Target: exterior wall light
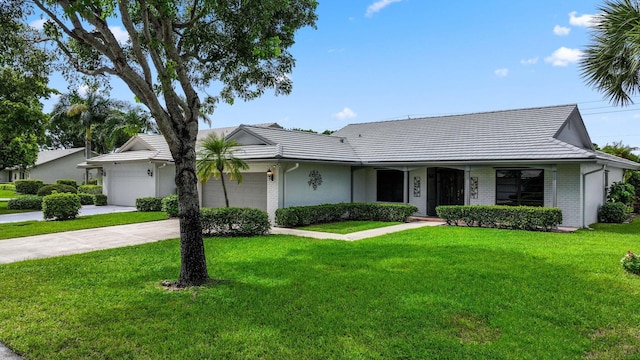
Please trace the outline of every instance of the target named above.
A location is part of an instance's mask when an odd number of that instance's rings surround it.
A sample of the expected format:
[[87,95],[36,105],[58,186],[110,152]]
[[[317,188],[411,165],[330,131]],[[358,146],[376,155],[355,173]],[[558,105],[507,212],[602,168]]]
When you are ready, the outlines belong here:
[[274,181],[274,173],[271,169],[270,167],[267,171],[267,177],[270,181]]
[[147,175],[151,177],[153,176],[153,171],[150,169],[147,170]]

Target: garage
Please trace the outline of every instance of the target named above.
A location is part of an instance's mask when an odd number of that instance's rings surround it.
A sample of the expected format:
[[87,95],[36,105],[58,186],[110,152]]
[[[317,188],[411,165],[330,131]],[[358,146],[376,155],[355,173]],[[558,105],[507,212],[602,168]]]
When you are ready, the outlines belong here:
[[[264,172],[258,173],[243,173],[243,181],[240,185],[234,180],[229,180],[229,176],[225,174],[225,183],[229,200],[230,207],[245,207],[261,209],[266,211],[267,207],[267,179]],[[202,196],[203,202],[202,206],[212,208],[225,207],[225,202],[224,195],[220,179],[213,179],[213,177],[202,187]]]
[[155,186],[154,178],[147,175],[146,170],[139,169],[135,166],[119,166],[122,168],[107,170],[107,175],[106,180],[108,188],[108,203],[112,205],[129,206],[135,206],[136,198],[155,196]]

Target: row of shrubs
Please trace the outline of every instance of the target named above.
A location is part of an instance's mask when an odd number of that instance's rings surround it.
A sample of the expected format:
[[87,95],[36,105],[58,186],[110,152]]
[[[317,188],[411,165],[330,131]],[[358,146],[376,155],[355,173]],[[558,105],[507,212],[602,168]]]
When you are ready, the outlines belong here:
[[364,220],[373,221],[404,222],[414,213],[418,211],[417,207],[412,205],[398,204],[374,203],[340,203],[336,204],[327,204],[312,206],[301,206],[277,209],[275,215],[275,221],[279,226],[286,227],[294,227],[345,220]]
[[[270,230],[271,226],[268,215],[265,211],[252,208],[202,208],[200,211],[203,234],[209,236],[249,236],[264,235]],[[177,217],[179,213],[178,199],[178,195],[170,195],[163,198],[152,197],[136,198],[136,209],[141,212],[162,211],[167,213],[168,217]]]
[[519,206],[461,205],[454,206],[440,206],[436,207],[436,212],[440,218],[446,221],[448,225],[461,225],[463,222],[466,226],[470,226],[532,230],[541,230],[548,231],[555,228],[562,223],[562,211],[558,208]]
[[[27,195],[22,197],[9,200],[7,204],[7,209],[12,210],[43,210],[43,199],[48,196],[53,195],[51,194],[45,196],[31,195]],[[90,205],[103,206],[107,205],[107,196],[103,194],[94,194],[80,193],[76,194],[70,193],[56,193],[55,194],[65,194],[72,195],[78,198],[80,205]]]
[[98,194],[102,194],[102,186],[98,185],[78,185],[75,179],[58,179],[55,184],[46,184],[41,180],[16,180],[14,184],[16,192],[22,194],[44,196],[52,194],[55,191],[59,193],[75,193]]

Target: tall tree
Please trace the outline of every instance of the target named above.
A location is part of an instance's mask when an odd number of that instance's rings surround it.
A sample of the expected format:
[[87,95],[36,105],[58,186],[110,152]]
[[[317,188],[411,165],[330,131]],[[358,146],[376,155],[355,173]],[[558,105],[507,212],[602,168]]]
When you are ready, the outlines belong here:
[[198,153],[198,158],[196,162],[197,175],[203,183],[209,180],[212,175],[215,179],[220,178],[225,200],[225,204],[228,209],[229,201],[224,176],[225,173],[229,175],[230,180],[236,180],[239,185],[242,181],[242,170],[249,170],[249,165],[242,159],[235,157],[235,152],[240,144],[234,140],[226,140],[223,135],[219,136],[214,132],[201,141],[201,149]]
[[42,141],[46,119],[42,111],[42,105],[39,99],[47,97],[55,91],[47,87],[48,77],[48,55],[45,51],[39,50],[35,44],[36,38],[30,28],[23,23],[27,14],[20,5],[12,3],[6,4],[2,3],[0,7],[0,85],[0,143],[0,170],[10,167],[24,168],[34,164],[38,153],[38,144]]
[[[195,149],[199,115],[203,112],[212,113],[216,103],[221,100],[232,104],[236,98],[250,100],[259,97],[268,89],[274,89],[276,94],[289,94],[292,88],[290,73],[294,65],[294,59],[289,50],[294,43],[295,32],[302,27],[315,25],[317,0],[214,1],[210,0],[106,0],[97,1],[81,0],[29,0],[49,19],[44,27],[44,33],[54,43],[67,64],[86,76],[116,76],[123,80],[141,103],[147,106],[166,140],[175,161],[176,174],[175,179],[180,203],[181,267],[176,286],[198,285],[209,281],[203,244],[198,200]],[[127,39],[119,38],[112,30],[117,25],[129,35]]]
[[591,40],[580,63],[582,74],[588,84],[594,87],[601,92],[613,103],[617,105],[628,105],[633,103],[632,97],[640,93],[640,32],[640,3],[636,0],[607,0],[599,10],[597,21],[592,33]]

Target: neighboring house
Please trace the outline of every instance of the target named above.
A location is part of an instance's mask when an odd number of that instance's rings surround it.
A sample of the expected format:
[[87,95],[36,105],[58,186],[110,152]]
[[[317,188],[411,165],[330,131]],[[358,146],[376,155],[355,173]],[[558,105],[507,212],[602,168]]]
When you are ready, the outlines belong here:
[[[103,193],[107,195],[109,204],[127,206],[135,206],[135,199],[143,197],[162,197],[176,193],[174,162],[167,143],[162,135],[156,135],[138,134],[130,139],[115,152],[95,157],[80,165],[86,167],[98,167],[102,169],[103,175]],[[214,132],[224,136],[235,130],[236,127],[200,130],[198,134],[198,141]],[[255,126],[267,126],[280,128],[280,126],[274,123],[260,124]]]
[[[244,145],[237,154],[252,166],[244,175],[243,184],[229,183],[229,199],[232,206],[247,206],[265,209],[273,219],[275,209],[292,206],[344,202],[390,202],[415,204],[419,209],[417,215],[434,216],[436,205],[483,204],[526,205],[558,207],[563,211],[563,226],[584,227],[597,221],[597,210],[606,199],[607,187],[613,182],[623,180],[625,169],[640,169],[640,164],[594,150],[577,106],[566,105],[438,117],[355,124],[349,125],[329,136],[267,127],[241,125],[226,136]],[[219,181],[211,180],[200,187],[201,202],[204,207],[216,207],[224,205]]]
[[[77,167],[77,164],[85,160],[84,148],[67,149],[47,150],[39,152],[35,164],[27,169],[24,174],[16,170],[12,172],[12,182],[21,178],[36,179],[41,180],[45,183],[54,183],[59,179],[75,179],[78,184],[82,184],[85,176],[85,171]],[[95,177],[96,172],[91,172],[89,177]]]

